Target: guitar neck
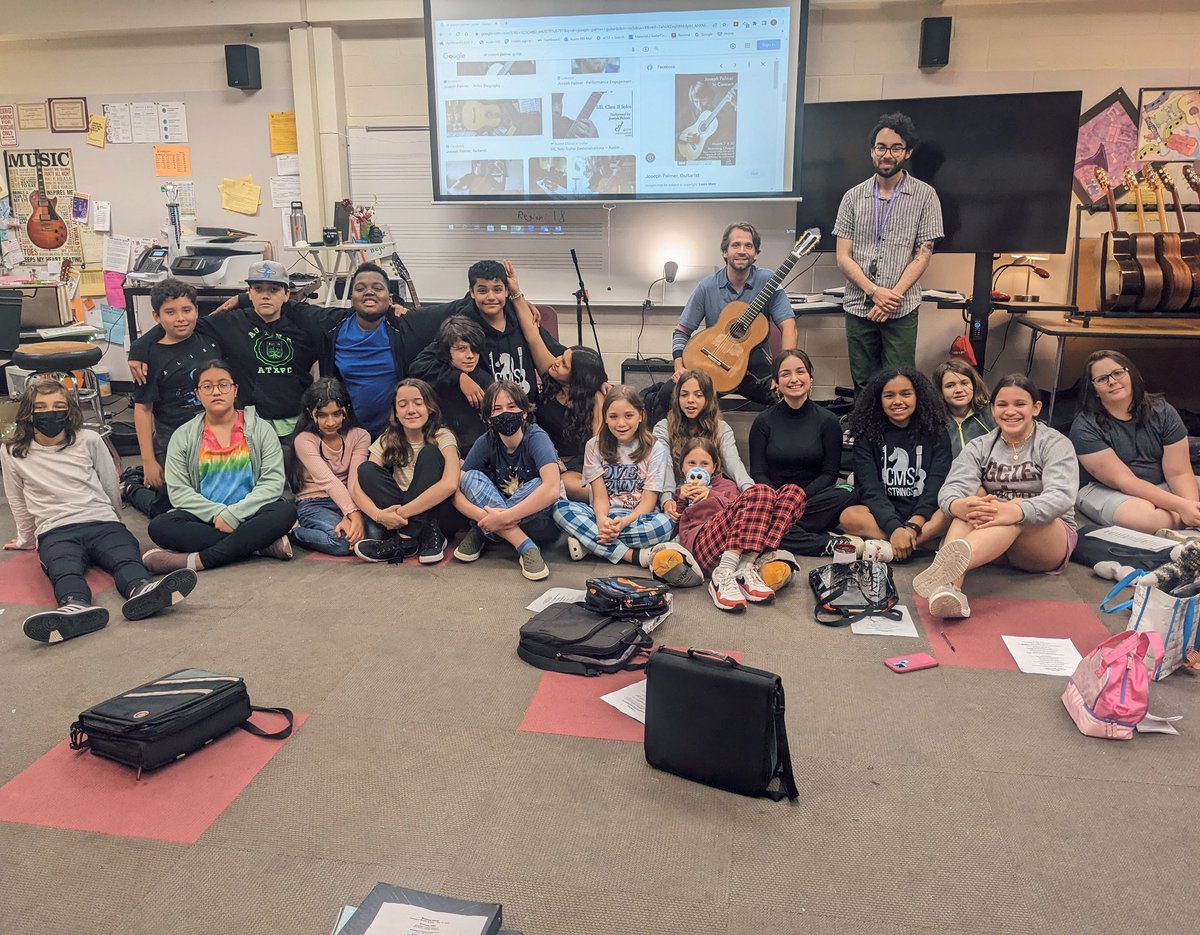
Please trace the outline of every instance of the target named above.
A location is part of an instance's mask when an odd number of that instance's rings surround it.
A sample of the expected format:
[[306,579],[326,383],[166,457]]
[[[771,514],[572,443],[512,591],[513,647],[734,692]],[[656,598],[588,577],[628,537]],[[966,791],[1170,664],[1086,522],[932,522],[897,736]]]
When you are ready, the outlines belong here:
[[698,130],[702,132],[706,131],[712,122],[716,120],[719,113],[732,99],[733,89],[731,89],[722,99],[709,115],[702,123]]
[[1116,204],[1111,188],[1105,187],[1105,193],[1107,197],[1107,202],[1110,215],[1113,233],[1118,233],[1120,229]]
[[778,288],[790,273],[799,258],[795,253],[791,253],[781,264],[769,281],[765,284],[740,318],[746,325],[762,313]]

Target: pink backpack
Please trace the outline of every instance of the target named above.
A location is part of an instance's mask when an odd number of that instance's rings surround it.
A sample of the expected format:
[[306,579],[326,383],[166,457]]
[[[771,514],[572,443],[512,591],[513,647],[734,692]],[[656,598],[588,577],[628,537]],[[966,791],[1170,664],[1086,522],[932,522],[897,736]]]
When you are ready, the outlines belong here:
[[[1150,673],[1157,665],[1164,652],[1161,636],[1156,632],[1124,631],[1105,640],[1082,659],[1062,696],[1063,703],[1081,733],[1090,736],[1123,740],[1131,739],[1136,725],[1148,714]],[[1153,652],[1152,662],[1147,664],[1145,658],[1148,652]]]

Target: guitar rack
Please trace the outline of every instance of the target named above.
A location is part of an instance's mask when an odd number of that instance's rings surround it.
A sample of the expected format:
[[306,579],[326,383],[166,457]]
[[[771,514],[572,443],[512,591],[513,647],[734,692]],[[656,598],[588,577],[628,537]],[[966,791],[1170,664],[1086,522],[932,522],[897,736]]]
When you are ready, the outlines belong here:
[[[1080,249],[1083,238],[1081,234],[1081,219],[1085,212],[1091,217],[1097,214],[1107,214],[1109,210],[1107,203],[1103,201],[1090,204],[1076,204],[1075,209],[1076,216],[1071,258],[1070,293],[1072,304],[1078,305]],[[1116,204],[1117,213],[1136,213],[1137,208],[1136,204],[1123,204]],[[1200,213],[1200,204],[1179,204],[1180,209],[1185,213]],[[1105,313],[1095,311],[1086,315],[1084,327],[1088,326],[1090,317],[1099,317]],[[1164,202],[1164,210],[1174,211],[1176,206],[1173,202]],[[1200,229],[1200,223],[1195,226]],[[1134,317],[1128,315],[1122,317]]]

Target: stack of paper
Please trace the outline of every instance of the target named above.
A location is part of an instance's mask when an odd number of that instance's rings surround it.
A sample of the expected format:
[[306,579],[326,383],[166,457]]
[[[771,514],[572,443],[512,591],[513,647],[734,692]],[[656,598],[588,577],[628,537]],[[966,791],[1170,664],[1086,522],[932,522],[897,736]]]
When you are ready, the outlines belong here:
[[234,179],[225,178],[218,188],[221,195],[222,208],[228,211],[240,213],[247,215],[256,215],[261,201],[261,187],[253,182],[252,176],[248,175]]
[[340,935],[426,935],[431,932],[440,935],[500,935],[502,920],[502,905],[466,901],[387,884],[379,883],[340,929]]

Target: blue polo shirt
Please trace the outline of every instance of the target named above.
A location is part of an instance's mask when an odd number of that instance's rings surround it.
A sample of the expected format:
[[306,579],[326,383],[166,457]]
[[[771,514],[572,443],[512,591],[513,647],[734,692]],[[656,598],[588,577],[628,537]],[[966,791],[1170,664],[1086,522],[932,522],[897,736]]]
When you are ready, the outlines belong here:
[[335,346],[335,364],[352,402],[359,423],[375,438],[384,430],[391,416],[393,395],[397,380],[395,360],[392,353],[386,324],[382,322],[373,330],[366,331],[359,326],[356,315],[350,315],[338,331]]
[[[761,289],[775,275],[773,270],[753,266],[744,288],[736,292],[730,283],[726,267],[700,281],[685,306],[678,323],[692,332],[702,323],[707,327],[714,325],[725,305],[733,301],[753,302]],[[795,317],[784,292],[780,289],[776,291],[767,304],[766,313],[778,325]]]

